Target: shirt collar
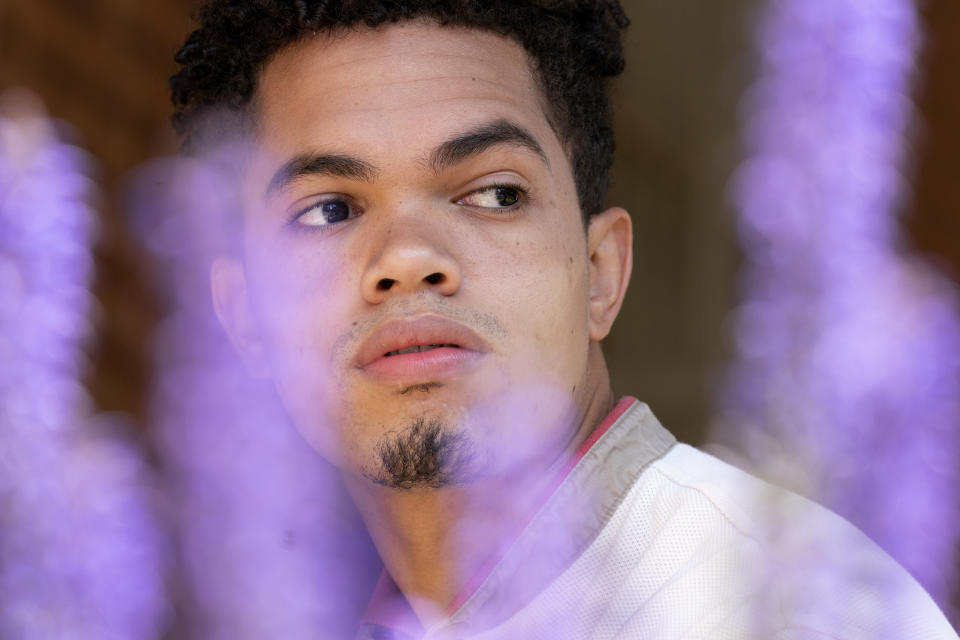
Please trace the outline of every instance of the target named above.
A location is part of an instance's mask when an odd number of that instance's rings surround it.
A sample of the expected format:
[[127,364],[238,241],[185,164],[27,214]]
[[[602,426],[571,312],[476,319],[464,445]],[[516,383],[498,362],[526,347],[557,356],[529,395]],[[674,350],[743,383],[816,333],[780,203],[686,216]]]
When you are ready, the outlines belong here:
[[[495,625],[519,609],[562,572],[595,538],[624,494],[647,466],[667,452],[676,440],[656,420],[646,405],[631,396],[620,400],[611,412],[588,437],[558,474],[543,498],[520,525],[516,539],[503,555],[491,558],[451,601],[447,608],[448,620],[439,627],[469,627],[476,631]],[[407,601],[390,576],[384,570],[362,620],[357,640],[422,638],[426,632]]]

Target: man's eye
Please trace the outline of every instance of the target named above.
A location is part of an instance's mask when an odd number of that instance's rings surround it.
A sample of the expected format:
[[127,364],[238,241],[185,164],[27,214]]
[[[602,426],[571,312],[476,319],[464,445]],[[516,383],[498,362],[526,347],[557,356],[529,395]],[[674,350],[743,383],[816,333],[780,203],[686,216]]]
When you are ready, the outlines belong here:
[[295,218],[296,223],[306,226],[324,226],[334,224],[356,216],[352,206],[347,201],[340,199],[333,199],[314,204],[298,213]]
[[483,188],[472,192],[461,199],[456,203],[490,209],[510,209],[522,202],[526,191],[518,187],[501,185]]

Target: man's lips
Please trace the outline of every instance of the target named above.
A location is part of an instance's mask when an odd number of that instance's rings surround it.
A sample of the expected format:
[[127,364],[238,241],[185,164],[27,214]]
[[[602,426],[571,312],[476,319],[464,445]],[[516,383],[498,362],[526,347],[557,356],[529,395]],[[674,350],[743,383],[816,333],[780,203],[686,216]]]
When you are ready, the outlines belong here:
[[466,326],[444,317],[431,314],[391,319],[378,326],[360,346],[355,362],[358,369],[380,382],[390,384],[414,384],[440,380],[460,374],[479,360],[487,350],[487,346],[480,337]]

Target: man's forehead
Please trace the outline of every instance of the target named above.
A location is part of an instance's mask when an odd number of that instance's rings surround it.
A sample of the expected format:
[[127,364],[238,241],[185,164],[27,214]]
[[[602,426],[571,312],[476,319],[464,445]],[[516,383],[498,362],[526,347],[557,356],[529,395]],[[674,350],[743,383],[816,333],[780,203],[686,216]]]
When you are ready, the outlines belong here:
[[532,70],[531,60],[522,46],[511,38],[487,30],[467,27],[442,25],[431,19],[413,19],[407,21],[382,25],[375,28],[361,26],[314,33],[302,38],[283,48],[271,57],[264,69],[264,75],[271,73],[283,74],[302,68],[302,63],[311,50],[323,50],[323,56],[313,62],[319,63],[325,71],[334,71],[341,67],[347,67],[352,70],[359,66],[371,69],[392,57],[397,57],[395,70],[400,69],[410,60],[420,57],[431,58],[435,56],[461,58],[460,63],[481,62],[494,56],[501,56],[498,61],[506,62],[505,67]]
[[342,124],[335,120],[344,119],[348,124],[402,119],[411,108],[438,109],[446,100],[451,116],[455,108],[461,111],[508,110],[498,115],[509,118],[511,108],[519,115],[543,115],[544,105],[529,57],[520,45],[505,37],[479,30],[444,26],[418,20],[372,29],[366,28],[309,37],[287,47],[274,56],[262,72],[255,104],[255,113],[267,136],[277,133],[269,128],[288,123],[290,118],[300,118],[322,128],[325,123]]

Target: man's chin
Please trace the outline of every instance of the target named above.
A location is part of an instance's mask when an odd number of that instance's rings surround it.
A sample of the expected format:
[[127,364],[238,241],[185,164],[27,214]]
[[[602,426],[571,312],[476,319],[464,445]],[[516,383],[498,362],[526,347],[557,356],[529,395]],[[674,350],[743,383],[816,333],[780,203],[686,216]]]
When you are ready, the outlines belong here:
[[393,489],[409,491],[413,490],[438,489],[457,486],[467,483],[477,475],[478,450],[475,444],[467,434],[439,418],[417,417],[398,429],[386,433],[377,442],[372,456],[375,460],[371,471],[363,472],[365,477],[376,484]]
[[374,403],[362,403],[363,413],[341,424],[347,425],[344,435],[367,433],[369,438],[362,451],[361,475],[379,485],[401,490],[434,489],[475,484],[485,477],[507,478],[543,472],[562,454],[576,428],[576,406],[570,394],[548,385],[515,386],[491,395],[466,394],[457,384],[423,383],[400,389]]

